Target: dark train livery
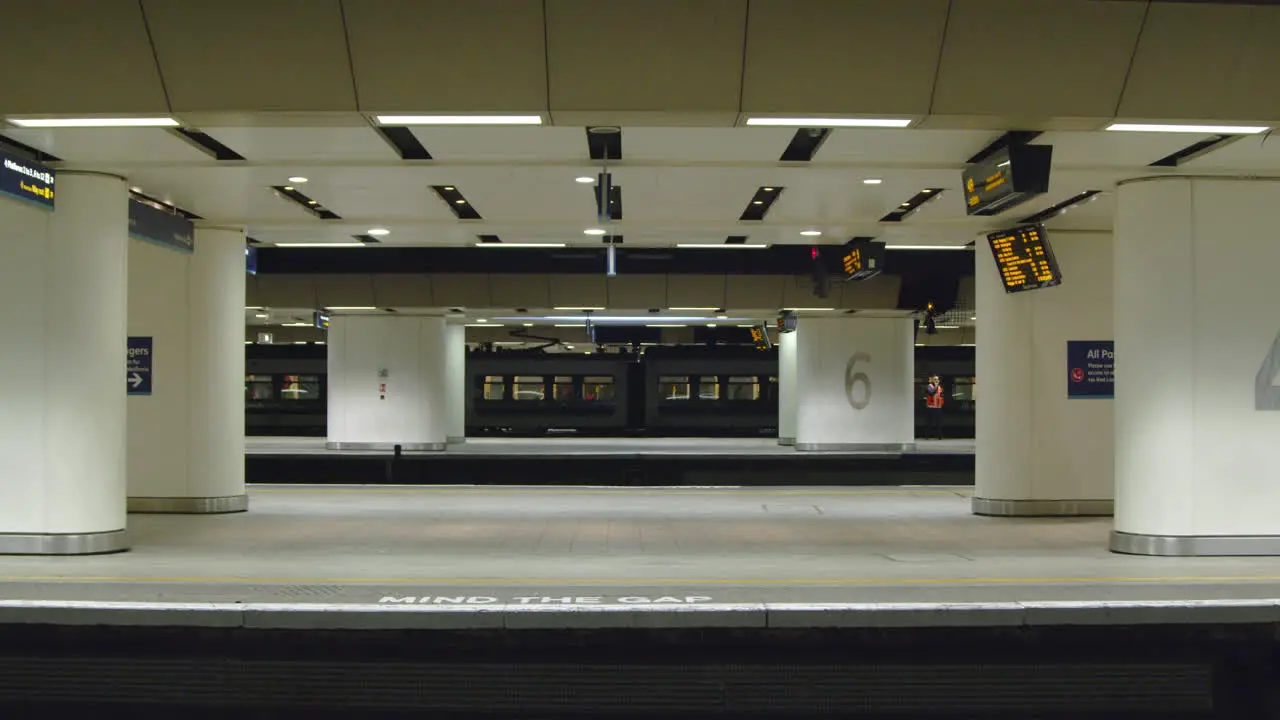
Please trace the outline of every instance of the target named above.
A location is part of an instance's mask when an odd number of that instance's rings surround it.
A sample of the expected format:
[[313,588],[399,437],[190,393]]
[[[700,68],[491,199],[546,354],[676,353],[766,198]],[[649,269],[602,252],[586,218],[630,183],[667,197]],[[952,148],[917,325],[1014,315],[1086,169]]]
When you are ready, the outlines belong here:
[[[777,433],[778,401],[778,351],[727,345],[723,346],[661,346],[644,348],[644,353],[606,352],[590,354],[548,353],[537,350],[471,350],[467,360],[467,435],[538,435],[559,433],[601,436],[769,436]],[[246,434],[251,435],[324,436],[326,427],[326,347],[314,345],[248,345],[246,363]],[[959,346],[916,347],[915,364],[918,433],[924,430],[923,382],[931,375],[940,375],[948,392],[943,424],[946,438],[974,437],[974,348]]]

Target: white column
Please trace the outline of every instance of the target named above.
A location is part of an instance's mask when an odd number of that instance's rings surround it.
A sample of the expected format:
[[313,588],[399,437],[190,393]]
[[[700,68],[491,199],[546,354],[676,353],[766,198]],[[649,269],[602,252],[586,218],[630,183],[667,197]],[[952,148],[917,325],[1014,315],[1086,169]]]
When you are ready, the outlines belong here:
[[82,554],[127,550],[125,494],[125,406],[127,185],[122,178],[103,174],[62,171],[56,175],[56,212],[0,198],[0,349],[0,467],[0,553],[47,554]]
[[444,450],[449,422],[445,376],[446,354],[444,318],[412,316],[351,316],[333,316],[328,333],[328,447],[335,449],[389,449],[398,444],[405,450]]
[[873,450],[900,451],[914,446],[914,406],[913,402],[914,346],[913,321],[905,318],[806,318],[800,319],[796,336],[796,450]]
[[466,401],[466,367],[467,348],[465,338],[465,324],[446,324],[444,338],[445,350],[445,383],[448,424],[446,432],[447,442],[451,444],[465,443],[466,438],[465,423]]
[[779,334],[778,407],[778,444],[783,445],[796,445],[797,374],[796,361],[797,331]]
[[1047,235],[1065,278],[1060,286],[1017,293],[1006,293],[989,247],[981,238],[975,256],[976,306],[980,335],[976,350],[976,378],[982,394],[976,408],[976,467],[973,512],[984,515],[1110,515],[1113,507],[1113,400],[1105,398],[1069,398],[1068,341],[1112,341],[1112,238],[1110,234],[1054,234],[1051,230]]
[[1116,502],[1112,550],[1155,555],[1280,555],[1280,468],[1275,447],[1280,431],[1280,320],[1277,310],[1276,270],[1280,265],[1276,228],[1280,225],[1280,180],[1174,177],[1123,182],[1117,192],[1115,267],[1115,326],[1118,363],[1115,406]]
[[129,336],[152,337],[152,394],[128,397],[128,491],[130,512],[231,513],[248,509],[244,478],[244,314],[245,280],[243,231],[203,227],[195,232],[194,252],[187,253],[137,240],[129,241]]

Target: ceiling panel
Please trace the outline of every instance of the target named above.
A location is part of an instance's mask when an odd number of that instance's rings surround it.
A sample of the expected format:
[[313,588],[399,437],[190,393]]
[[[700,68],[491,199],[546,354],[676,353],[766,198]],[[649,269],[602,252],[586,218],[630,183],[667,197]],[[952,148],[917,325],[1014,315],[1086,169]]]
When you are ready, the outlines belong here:
[[[483,168],[459,168],[453,183],[485,219],[497,222],[508,222],[515,219],[536,221],[556,220],[577,225],[577,233],[596,224],[596,211],[591,185],[576,183],[571,172],[533,167]],[[625,194],[631,190],[624,188],[624,208],[627,201]],[[619,175],[613,182],[622,183]]]
[[454,127],[420,126],[410,129],[435,160],[442,161],[478,160],[514,162],[535,160],[590,161],[585,127]]
[[[943,0],[751,0],[748,28],[742,103],[744,113],[760,112],[777,113],[926,114],[928,110],[949,3]],[[885,71],[891,57],[892,71]]]
[[769,176],[781,176],[778,171],[767,168],[738,169],[721,167],[668,167],[635,167],[619,168],[614,174],[614,183],[622,186],[624,220],[656,221],[696,226],[699,220],[712,223],[735,223],[759,188],[776,182]]
[[7,68],[0,97],[0,112],[31,114],[73,114],[118,113],[163,114],[169,111],[163,86],[152,54],[140,5],[134,0],[43,0],[39,2],[8,0],[0,4],[0,15],[6,19],[4,41],[0,46],[0,67]]
[[1011,117],[1047,118],[1060,117],[1111,117],[1115,112],[1145,11],[1145,2],[1081,2],[1077,0],[964,0],[952,3],[931,112],[946,115],[981,115],[1004,114]]
[[1256,120],[1280,117],[1280,99],[1275,91],[1276,77],[1280,70],[1280,7],[1203,5],[1171,3],[1152,6],[1133,61],[1133,65],[1118,112],[1121,117],[1143,119],[1172,118],[1176,119],[1229,118]]
[[1232,143],[1186,163],[1183,167],[1189,170],[1220,170],[1227,169],[1280,171],[1280,139],[1268,134],[1244,137]]
[[672,128],[630,127],[625,129],[623,140],[623,154],[628,161],[691,162],[721,162],[732,163],[777,161],[786,149],[796,130],[787,128],[744,127],[731,129],[717,128]]
[[1046,132],[1032,142],[1037,145],[1053,145],[1053,166],[1121,166],[1135,168],[1145,166],[1204,138],[1203,136],[1163,133],[1095,132]]
[[855,163],[905,165],[913,163],[954,164],[960,168],[967,159],[998,137],[999,133],[979,130],[834,129],[811,161],[815,166],[827,163]]
[[11,127],[4,129],[3,134],[72,163],[165,163],[214,164],[212,157],[171,133],[161,128],[66,128],[60,129]]
[[325,161],[390,161],[400,159],[395,150],[370,127],[239,127],[213,126],[200,129],[252,162]]
[[550,105],[556,110],[717,111],[737,111],[739,107],[747,0],[634,0],[603,2],[596,0],[545,0]]
[[504,0],[380,0],[376,2],[347,2],[344,6],[355,84],[362,109],[373,112],[402,111],[535,111],[547,108],[546,50],[542,3]]
[[340,0],[220,0],[206,3],[141,0],[149,25],[157,59],[174,112],[195,111],[260,111],[357,110]]

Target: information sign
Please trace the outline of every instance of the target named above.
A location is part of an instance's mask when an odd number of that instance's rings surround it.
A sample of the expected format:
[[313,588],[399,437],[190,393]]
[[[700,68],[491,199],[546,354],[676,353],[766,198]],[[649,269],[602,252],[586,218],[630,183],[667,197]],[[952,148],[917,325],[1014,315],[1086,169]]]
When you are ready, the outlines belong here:
[[192,221],[181,215],[162,210],[144,202],[131,198],[128,207],[129,237],[158,244],[185,252],[192,252],[194,248],[194,229]]
[[1114,398],[1114,368],[1115,364],[1114,341],[1067,341],[1067,398]]
[[55,172],[51,169],[7,153],[0,152],[0,193],[39,205],[49,209],[54,209],[54,194]]
[[153,344],[153,338],[149,336],[130,336],[127,342],[126,386],[128,395],[152,395]]

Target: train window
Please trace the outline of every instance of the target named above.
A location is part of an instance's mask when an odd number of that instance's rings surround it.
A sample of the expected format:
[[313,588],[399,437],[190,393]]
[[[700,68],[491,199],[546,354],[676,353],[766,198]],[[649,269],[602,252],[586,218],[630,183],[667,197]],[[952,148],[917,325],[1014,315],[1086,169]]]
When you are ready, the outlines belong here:
[[658,396],[660,400],[686,400],[690,399],[690,385],[688,376],[660,376],[658,382],[659,394]]
[[703,376],[699,378],[699,387],[698,396],[700,400],[716,400],[720,399],[720,389],[718,377],[714,376]]
[[728,383],[726,389],[727,400],[757,400],[760,396],[760,385],[757,377],[751,376],[732,376],[728,378]]
[[514,378],[513,393],[513,399],[525,401],[541,401],[545,399],[545,394],[543,380],[542,376],[517,376]]
[[614,378],[610,376],[588,376],[583,379],[583,399],[587,401],[604,402],[611,402],[615,400]]
[[317,401],[321,400],[320,392],[319,375],[284,375],[281,390],[281,399],[288,401]]
[[488,376],[484,377],[483,394],[484,400],[502,400],[505,392],[505,380],[503,376]]
[[573,382],[573,378],[569,376],[555,376],[553,386],[553,399],[558,402],[567,402],[575,399]]
[[271,375],[247,375],[245,381],[245,401],[265,401],[274,399],[274,389]]

